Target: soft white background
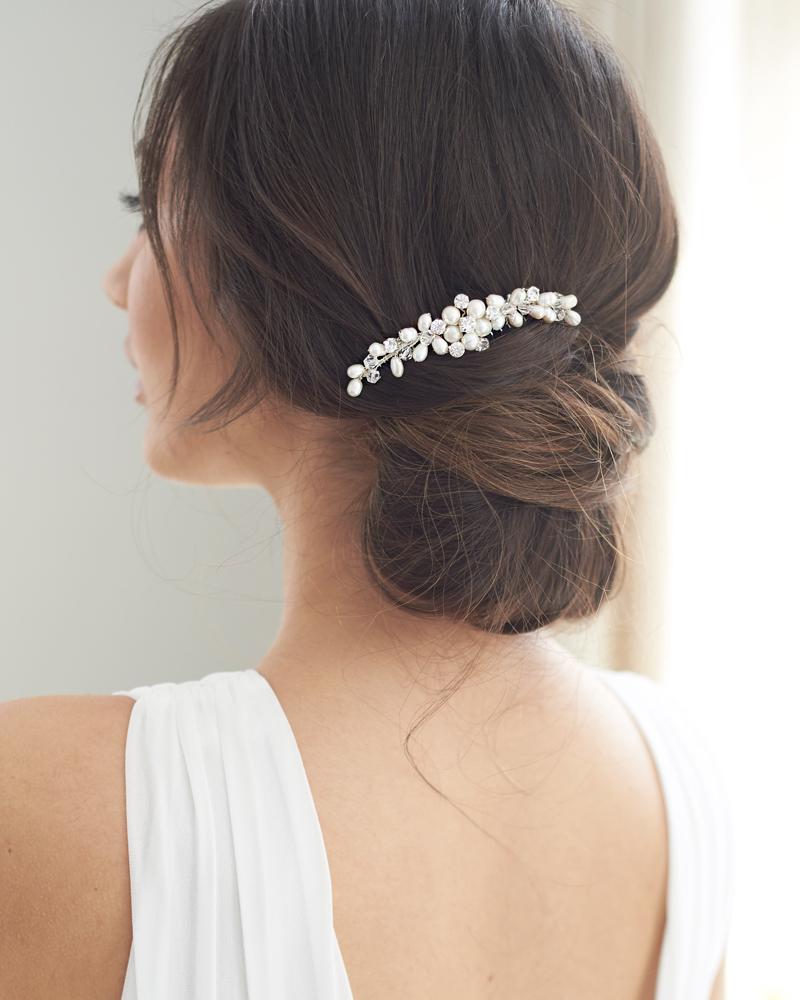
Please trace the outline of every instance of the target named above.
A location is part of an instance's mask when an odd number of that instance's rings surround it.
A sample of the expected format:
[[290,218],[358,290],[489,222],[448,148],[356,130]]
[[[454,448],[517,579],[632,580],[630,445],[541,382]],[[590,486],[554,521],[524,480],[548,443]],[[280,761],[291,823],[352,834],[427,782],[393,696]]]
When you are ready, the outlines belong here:
[[[644,467],[635,532],[640,546],[628,590],[619,605],[568,638],[590,658],[655,673],[691,703],[721,754],[733,795],[740,851],[737,900],[728,958],[728,1000],[800,999],[798,817],[798,568],[796,468],[798,452],[797,183],[800,125],[800,6],[788,0],[624,0],[573,4],[613,38],[639,83],[665,151],[682,217],[682,261],[675,285],[657,314],[663,337],[647,350],[661,425]],[[8,6],[0,35],[2,353],[0,357],[0,410],[3,458],[0,699],[48,693],[100,692],[252,665],[268,647],[280,616],[280,531],[270,499],[256,490],[211,490],[160,481],[143,464],[140,447],[146,414],[133,400],[135,374],[122,352],[127,320],[101,293],[101,277],[137,226],[118,206],[117,191],[135,186],[131,148],[131,116],[147,57],[173,20],[194,7],[165,0],[55,2]]]

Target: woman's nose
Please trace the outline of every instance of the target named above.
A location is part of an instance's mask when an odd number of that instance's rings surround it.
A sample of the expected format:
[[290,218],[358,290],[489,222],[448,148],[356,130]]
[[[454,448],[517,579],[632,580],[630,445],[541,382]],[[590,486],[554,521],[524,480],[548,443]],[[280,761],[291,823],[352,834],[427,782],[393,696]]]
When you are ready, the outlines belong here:
[[102,284],[106,294],[112,303],[123,309],[127,309],[127,295],[131,270],[138,253],[144,242],[145,238],[142,226],[139,231],[116,262],[105,273]]
[[127,309],[127,288],[129,267],[126,256],[118,261],[108,269],[104,276],[102,285],[105,292],[110,301],[121,309]]

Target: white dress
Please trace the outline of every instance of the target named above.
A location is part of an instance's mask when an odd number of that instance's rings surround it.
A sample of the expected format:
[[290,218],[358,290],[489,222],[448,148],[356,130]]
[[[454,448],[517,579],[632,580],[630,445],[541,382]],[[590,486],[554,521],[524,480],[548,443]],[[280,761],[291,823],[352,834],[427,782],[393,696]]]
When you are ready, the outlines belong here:
[[[113,693],[134,698],[125,751],[127,823],[133,936],[122,1000],[354,1000],[333,925],[331,876],[318,816],[294,732],[270,683],[254,669],[214,672],[198,680],[159,683]],[[658,972],[656,1000],[709,1000],[712,983],[724,951],[732,903],[734,846],[729,799],[716,759],[696,725],[663,686],[640,674],[591,667],[620,697],[639,725],[656,763],[667,808],[669,839],[667,919]]]

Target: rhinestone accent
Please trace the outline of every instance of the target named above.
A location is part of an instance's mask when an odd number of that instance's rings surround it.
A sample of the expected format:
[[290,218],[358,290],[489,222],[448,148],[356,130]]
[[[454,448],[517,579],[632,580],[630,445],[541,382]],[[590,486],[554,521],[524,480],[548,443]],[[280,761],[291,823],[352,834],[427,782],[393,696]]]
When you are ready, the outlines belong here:
[[387,352],[388,353],[394,353],[398,349],[399,343],[396,338],[389,338],[383,341],[383,345]]
[[425,345],[429,345],[433,339],[433,335],[429,332],[421,332],[419,338],[419,343]]
[[460,309],[465,310],[469,303],[470,299],[466,294],[460,293],[454,299],[454,305]]
[[413,347],[407,346],[401,350],[397,356],[403,360],[410,358],[413,352]]
[[379,360],[375,357],[371,355],[365,357],[363,363],[367,369],[375,369],[379,364]]
[[500,306],[492,305],[487,307],[485,315],[490,322],[493,322],[498,319],[504,314]]
[[463,355],[465,351],[464,343],[460,341],[456,341],[452,343],[448,347],[449,354],[455,357],[459,357]]
[[489,339],[485,337],[481,337],[475,349],[477,351],[482,351],[488,349],[490,345]]
[[381,378],[381,374],[379,370],[373,368],[365,374],[365,379],[370,383],[376,383]]
[[459,328],[462,333],[476,332],[476,321],[474,317],[470,316],[462,316],[459,322]]
[[438,318],[433,320],[430,329],[430,333],[434,335],[442,335],[447,325],[443,319]]

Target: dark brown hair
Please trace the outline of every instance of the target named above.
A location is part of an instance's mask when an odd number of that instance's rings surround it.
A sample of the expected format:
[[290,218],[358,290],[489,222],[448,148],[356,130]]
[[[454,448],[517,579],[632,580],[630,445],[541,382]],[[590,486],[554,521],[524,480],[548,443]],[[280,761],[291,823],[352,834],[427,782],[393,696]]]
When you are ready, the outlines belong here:
[[[149,92],[146,118],[136,148],[143,217],[169,298],[175,350],[172,389],[177,385],[179,350],[168,267],[158,226],[168,217],[184,275],[198,306],[235,346],[236,363],[226,384],[184,423],[221,426],[269,398],[338,420],[374,459],[374,474],[363,499],[363,559],[385,596],[414,612],[467,622],[482,632],[531,632],[557,620],[594,614],[620,577],[621,508],[632,455],[644,448],[654,428],[650,400],[629,346],[639,320],[660,298],[673,277],[679,243],[676,214],[659,148],[631,83],[609,43],[555,0],[231,0],[202,7],[164,39],[152,57],[139,99]],[[346,394],[346,367],[366,354],[366,346],[451,303],[457,292],[479,298],[529,285],[578,295],[579,327],[527,319],[523,327],[495,336],[488,351],[408,363],[401,381],[387,374],[355,399]],[[168,210],[158,205],[170,150]]]

